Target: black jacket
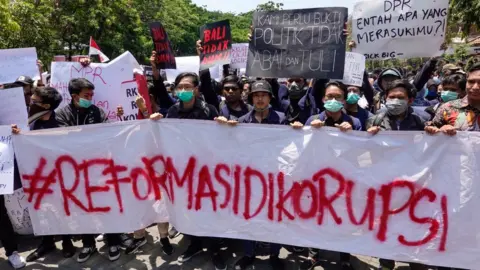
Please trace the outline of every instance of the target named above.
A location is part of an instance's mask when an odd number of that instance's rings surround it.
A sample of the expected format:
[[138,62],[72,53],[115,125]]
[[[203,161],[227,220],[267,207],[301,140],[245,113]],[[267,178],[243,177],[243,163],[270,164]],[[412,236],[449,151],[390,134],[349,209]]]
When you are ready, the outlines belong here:
[[167,113],[166,118],[188,119],[205,120],[214,120],[214,118],[218,117],[218,112],[216,108],[212,105],[208,104],[201,99],[197,97],[194,104],[193,108],[188,110],[183,107],[183,103],[180,101],[170,107]]
[[72,104],[69,105],[62,108],[56,112],[56,119],[60,127],[76,126],[80,125],[95,124],[108,122],[107,116],[103,110],[92,104],[88,109],[78,109]]

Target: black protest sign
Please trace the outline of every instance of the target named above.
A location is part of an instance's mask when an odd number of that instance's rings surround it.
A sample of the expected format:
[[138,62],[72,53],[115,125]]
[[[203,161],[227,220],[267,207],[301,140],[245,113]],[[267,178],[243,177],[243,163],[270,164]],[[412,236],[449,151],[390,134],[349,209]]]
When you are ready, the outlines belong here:
[[335,8],[323,8],[296,10],[286,10],[271,12],[255,12],[253,18],[253,30],[249,48],[246,72],[248,76],[272,78],[293,77],[343,79],[345,57],[346,37],[343,33],[344,26],[347,20],[348,8],[333,7]]
[[232,45],[232,41],[231,34],[230,25],[228,20],[226,20],[217,22],[204,25],[200,29],[200,39],[202,43],[203,50],[200,55],[200,70],[204,70],[217,65],[222,65],[230,63],[230,56]]
[[176,63],[172,48],[166,32],[163,26],[160,22],[152,22],[149,26],[152,38],[154,45],[154,49],[157,55],[156,60],[158,70],[159,69],[176,69]]

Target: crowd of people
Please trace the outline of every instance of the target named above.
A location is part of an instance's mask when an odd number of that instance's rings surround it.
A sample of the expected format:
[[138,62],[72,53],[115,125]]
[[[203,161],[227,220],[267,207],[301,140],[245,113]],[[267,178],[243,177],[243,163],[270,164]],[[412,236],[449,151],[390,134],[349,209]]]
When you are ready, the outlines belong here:
[[[234,126],[240,123],[288,125],[297,130],[305,126],[320,128],[324,126],[337,128],[343,132],[354,130],[367,132],[374,135],[386,130],[421,131],[434,135],[441,132],[453,137],[459,131],[480,131],[480,63],[474,63],[465,71],[455,64],[442,64],[442,59],[436,57],[427,61],[419,71],[407,74],[402,67],[381,70],[365,71],[362,86],[346,85],[341,81],[327,79],[293,78],[283,79],[240,76],[225,65],[223,79],[218,83],[213,80],[208,69],[195,73],[180,73],[173,82],[166,82],[156,65],[156,53],[152,52],[150,59],[153,75],[149,83],[149,103],[141,95],[135,100],[139,110],[139,118],[161,121],[161,117],[169,118],[216,121],[222,125]],[[91,103],[96,89],[93,83],[83,78],[76,78],[69,81],[68,89],[71,96],[71,104],[59,109],[63,98],[58,91],[50,86],[36,82],[27,76],[22,76],[14,83],[3,87],[23,87],[29,117],[28,121],[31,130],[35,130],[84,125],[108,122],[105,111]],[[43,236],[40,245],[25,259],[19,255],[14,232],[1,197],[0,238],[11,265],[17,269],[48,254],[56,249],[54,236]],[[226,269],[227,265],[221,254],[221,239],[213,237],[202,237],[189,235],[190,244],[184,253],[178,258],[178,262],[186,262],[207,248],[215,269]],[[111,261],[117,260],[122,253],[120,247],[124,248],[126,254],[132,254],[146,245],[145,228],[131,233],[102,235],[108,246],[108,256]],[[167,223],[159,223],[160,244],[164,254],[171,255],[175,252],[169,240],[181,234]],[[79,263],[85,262],[97,252],[95,235],[81,235],[83,246],[76,258]],[[234,269],[245,269],[254,263],[256,242],[243,240],[244,255],[235,264]],[[270,261],[273,269],[284,269],[284,265],[278,254],[283,245],[270,243]],[[70,235],[62,235],[62,251],[65,258],[74,257],[76,252]],[[301,264],[300,269],[312,269],[319,261],[319,250],[310,248],[308,259]],[[340,253],[342,269],[351,269],[350,254]],[[392,260],[380,259],[381,269],[393,269],[396,263]],[[427,266],[411,263],[413,269],[423,269]],[[20,175],[15,165],[15,180],[20,183]],[[21,130],[14,124],[11,131],[17,135]],[[197,42],[197,51],[202,51],[202,43]],[[84,59],[81,64],[89,66],[89,59]],[[120,118],[124,109],[119,107],[117,113]],[[151,104],[151,115],[146,104]]]

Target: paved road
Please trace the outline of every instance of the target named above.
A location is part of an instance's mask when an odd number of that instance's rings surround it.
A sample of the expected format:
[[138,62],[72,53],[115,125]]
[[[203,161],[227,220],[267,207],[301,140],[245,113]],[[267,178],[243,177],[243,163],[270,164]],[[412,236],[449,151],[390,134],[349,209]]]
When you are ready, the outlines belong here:
[[[186,248],[189,241],[180,236],[174,239],[172,243],[176,249],[172,256],[167,256],[162,253],[159,241],[159,236],[156,227],[152,227],[147,230],[149,234],[147,238],[148,243],[140,250],[136,254],[126,255],[122,252],[120,259],[114,262],[108,261],[108,251],[102,242],[97,242],[97,246],[99,253],[90,258],[90,260],[82,264],[77,263],[75,257],[68,259],[63,258],[60,250],[47,255],[46,257],[27,265],[26,270],[61,269],[137,269],[145,270],[147,269],[170,270],[192,270],[196,269],[209,270],[214,270],[206,253],[200,254],[187,263],[180,264],[175,260]],[[228,269],[232,269],[235,262],[242,256],[241,245],[240,241],[236,240],[228,240],[226,243],[227,249],[223,251],[224,258],[228,258]],[[301,254],[292,254],[282,247],[280,257],[285,259],[286,269],[296,270],[307,255],[306,251]],[[360,256],[353,256],[351,262],[355,270],[378,269],[378,262],[375,258]],[[314,270],[326,269],[331,270],[341,269],[337,263],[338,255],[333,252],[324,252],[321,257],[326,260]],[[29,237],[20,237],[19,240],[21,254],[26,257],[29,253],[33,251],[40,240]],[[266,256],[259,256],[256,261],[254,269],[262,270],[271,269]],[[6,270],[10,269],[3,247],[0,250],[0,270]],[[77,241],[73,244],[80,249],[81,241]],[[404,264],[400,264],[398,268],[409,269]],[[58,248],[61,248],[61,241],[56,243]]]

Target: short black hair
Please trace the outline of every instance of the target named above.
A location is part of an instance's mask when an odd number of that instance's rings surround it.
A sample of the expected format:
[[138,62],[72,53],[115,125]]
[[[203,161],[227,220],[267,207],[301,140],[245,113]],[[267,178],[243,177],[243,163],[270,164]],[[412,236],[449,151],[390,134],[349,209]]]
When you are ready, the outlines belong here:
[[178,75],[175,80],[175,86],[179,85],[180,82],[183,78],[188,77],[192,77],[192,81],[195,87],[199,86],[199,77],[196,73],[192,72],[183,72]]
[[343,91],[344,99],[346,99],[348,95],[348,88],[343,82],[337,81],[331,81],[325,85],[325,93],[324,91],[323,96],[325,96],[327,88],[331,86],[335,86],[339,88]]
[[388,96],[389,92],[394,89],[399,87],[402,88],[406,89],[409,100],[411,98],[415,98],[416,96],[416,91],[415,87],[411,84],[410,84],[408,80],[400,79],[397,80],[392,81],[394,82],[389,83],[385,91],[385,96]]
[[71,80],[70,80],[68,88],[70,95],[76,94],[78,95],[81,91],[83,89],[95,90],[95,87],[91,82],[84,78],[76,78]]
[[468,69],[468,73],[470,73],[480,70],[480,62],[477,62]]
[[42,104],[49,104],[50,106],[50,110],[55,110],[59,106],[63,99],[61,95],[55,88],[51,87],[35,87],[33,91],[34,95],[38,96],[42,101]]
[[222,88],[228,83],[233,83],[237,84],[240,89],[244,89],[243,88],[244,83],[243,82],[238,76],[234,75],[230,75],[226,77],[222,80]]
[[443,86],[450,85],[458,85],[461,90],[464,91],[466,90],[466,79],[464,75],[456,74],[448,76],[442,81],[441,85]]

